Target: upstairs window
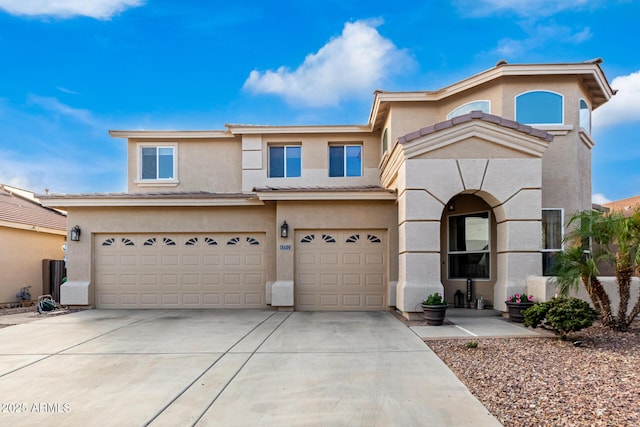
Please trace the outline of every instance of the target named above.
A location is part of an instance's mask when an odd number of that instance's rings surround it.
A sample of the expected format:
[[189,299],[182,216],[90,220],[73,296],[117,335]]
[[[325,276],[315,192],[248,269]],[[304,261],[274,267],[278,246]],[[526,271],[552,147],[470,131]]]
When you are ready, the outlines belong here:
[[591,113],[588,105],[585,100],[581,99],[579,103],[579,113],[580,111],[579,121],[580,127],[589,133],[591,132]]
[[382,143],[382,153],[384,154],[388,149],[388,130],[386,127],[383,134]]
[[449,113],[446,117],[447,120],[466,114],[470,113],[472,111],[481,111],[485,113],[490,113],[490,101],[479,100],[477,101],[473,101],[458,107]]
[[357,177],[362,176],[362,145],[331,145],[329,148],[329,177]]
[[141,157],[141,180],[170,180],[175,179],[175,147],[171,146],[143,146],[140,151]]
[[542,268],[544,276],[549,276],[554,274],[557,254],[562,251],[563,231],[563,209],[542,209]]
[[282,177],[301,177],[301,146],[271,146],[269,149],[269,177],[275,178]]
[[515,101],[515,113],[516,121],[520,123],[532,125],[561,124],[563,123],[563,99],[562,95],[548,91],[531,91],[516,96]]

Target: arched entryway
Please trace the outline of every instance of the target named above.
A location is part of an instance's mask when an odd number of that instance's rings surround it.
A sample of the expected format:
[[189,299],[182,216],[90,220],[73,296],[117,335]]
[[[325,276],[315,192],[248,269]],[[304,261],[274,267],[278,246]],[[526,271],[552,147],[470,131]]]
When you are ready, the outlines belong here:
[[[468,194],[459,194],[448,201],[443,210],[440,225],[441,281],[444,287],[445,298],[453,305],[455,301],[454,296],[459,289],[463,293],[465,306],[474,305],[477,298],[483,297],[487,304],[493,305],[494,286],[496,282],[497,272],[496,252],[497,236],[496,217],[490,205],[482,198],[476,195]],[[467,283],[470,278],[472,293],[468,296]]]

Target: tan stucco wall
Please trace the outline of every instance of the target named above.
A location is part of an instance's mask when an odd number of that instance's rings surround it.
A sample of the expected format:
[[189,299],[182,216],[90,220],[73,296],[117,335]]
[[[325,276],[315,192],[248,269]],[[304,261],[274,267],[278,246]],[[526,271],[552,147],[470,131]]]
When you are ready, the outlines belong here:
[[[250,154],[255,164],[258,155],[261,163],[261,169],[244,166],[242,183],[243,191],[251,191],[255,188],[266,187],[329,187],[375,185],[380,185],[378,165],[380,160],[380,132],[350,134],[299,134],[295,135],[275,134],[261,135],[261,150],[251,150]],[[328,147],[335,144],[350,144],[363,146],[363,175],[359,177],[329,177],[329,164]],[[302,149],[302,156],[301,160],[302,172],[300,177],[290,178],[269,178],[269,147],[278,145],[300,145]]]
[[[159,207],[103,208],[71,208],[68,212],[69,223],[78,224],[82,230],[81,241],[68,243],[68,280],[93,282],[93,238],[96,233],[195,233],[218,232],[258,232],[265,233],[268,252],[276,251],[276,237],[275,204],[270,204],[265,206],[251,207],[175,207],[163,208]],[[267,263],[267,282],[275,280],[275,259],[268,258]]]
[[2,281],[0,285],[0,303],[17,301],[16,294],[23,286],[32,285],[30,292],[33,300],[37,300],[38,296],[42,295],[43,282],[42,259],[62,260],[64,256],[62,246],[67,238],[63,235],[59,235],[4,227],[0,227],[0,271],[2,271]]
[[[130,139],[128,145],[128,192],[184,192],[197,191],[220,192],[241,192],[242,168],[242,152],[240,139],[166,139],[142,140]],[[177,185],[159,186],[136,183],[139,171],[139,143],[150,144],[177,144],[177,178],[179,182]]]

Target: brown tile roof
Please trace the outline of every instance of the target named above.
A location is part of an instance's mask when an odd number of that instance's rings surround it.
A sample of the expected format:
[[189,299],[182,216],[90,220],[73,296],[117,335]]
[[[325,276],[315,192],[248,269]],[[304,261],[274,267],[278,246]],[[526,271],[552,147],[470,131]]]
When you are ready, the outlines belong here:
[[40,227],[64,231],[66,230],[66,216],[54,210],[42,206],[36,199],[32,199],[25,197],[14,191],[10,188],[0,184],[0,221],[4,221],[12,223],[36,227]]
[[61,199],[219,199],[248,199],[255,198],[256,194],[238,193],[219,193],[200,191],[194,192],[160,192],[138,193],[128,193],[124,192],[118,193],[87,193],[65,194],[39,195],[42,199],[50,200]]
[[341,187],[270,187],[254,188],[253,191],[260,192],[383,192],[394,193],[394,191],[380,186],[343,186]]
[[398,139],[398,143],[403,144],[414,140],[420,137],[432,134],[442,130],[450,128],[456,125],[469,122],[473,120],[480,120],[496,124],[503,127],[508,128],[543,139],[550,142],[553,141],[553,135],[543,130],[537,129],[527,125],[495,115],[490,114],[479,111],[472,111],[470,113],[452,118],[452,119],[437,123],[402,136]]
[[632,214],[634,210],[640,206],[640,196],[636,196],[632,197],[610,202],[602,205],[612,211],[618,211],[622,212],[627,216]]

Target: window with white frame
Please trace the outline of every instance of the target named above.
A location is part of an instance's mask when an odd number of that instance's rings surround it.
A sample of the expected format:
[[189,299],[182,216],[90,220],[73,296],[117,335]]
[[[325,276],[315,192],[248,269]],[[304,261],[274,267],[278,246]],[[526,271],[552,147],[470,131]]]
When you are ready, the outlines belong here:
[[273,178],[286,177],[301,177],[301,146],[297,145],[285,145],[281,146],[269,146],[269,177]]
[[488,211],[460,215],[453,215],[448,217],[448,279],[490,279],[490,258],[491,254],[490,243],[490,217]]
[[140,176],[141,180],[155,181],[160,180],[176,180],[176,175],[175,171],[176,169],[176,146],[149,146],[145,145],[140,147]]
[[579,121],[580,127],[589,133],[591,132],[591,112],[589,106],[585,100],[580,99],[579,106]]
[[543,125],[556,124],[563,124],[563,96],[557,93],[549,91],[540,91],[527,92],[517,95],[515,99],[515,120],[520,123],[532,125],[533,124]]
[[362,176],[362,145],[329,145],[329,177],[357,177]]
[[472,111],[481,111],[485,113],[490,113],[490,101],[483,100],[479,100],[470,102],[458,107],[449,113],[446,117],[447,120],[459,116],[470,113]]
[[556,255],[563,250],[563,209],[542,209],[542,263],[543,275],[549,276],[554,274]]

